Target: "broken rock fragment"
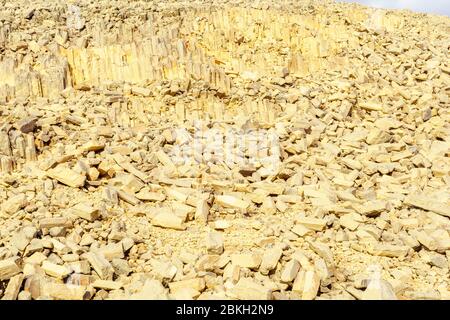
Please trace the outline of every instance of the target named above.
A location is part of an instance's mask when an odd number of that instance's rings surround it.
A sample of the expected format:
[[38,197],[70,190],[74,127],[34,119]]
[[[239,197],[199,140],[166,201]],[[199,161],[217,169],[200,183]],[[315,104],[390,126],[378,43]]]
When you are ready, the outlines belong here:
[[48,170],[47,173],[48,176],[70,187],[76,188],[81,187],[83,186],[86,180],[86,177],[70,169],[62,167],[63,166],[57,166],[56,168]]
[[[448,17],[397,10],[377,9],[374,15],[369,8],[340,1],[257,1],[215,1],[212,7],[208,1],[109,1],[76,0],[76,5],[58,1],[34,1],[8,0],[0,9],[0,300],[227,299],[449,299],[450,225],[449,101]],[[384,269],[368,277],[367,270],[375,262]]]
[[261,264],[259,269],[262,274],[266,275],[271,271],[276,268],[277,265],[282,255],[282,250],[279,248],[271,248],[273,249],[269,249],[263,254]]
[[271,299],[272,295],[272,291],[269,289],[258,283],[254,280],[249,278],[241,278],[232,290],[232,294],[238,299],[243,300],[267,300]]
[[223,237],[222,233],[221,233],[213,231],[208,233],[206,241],[207,251],[212,254],[222,254],[224,249],[223,244]]
[[238,209],[245,210],[249,207],[249,203],[246,202],[240,199],[233,196],[225,195],[220,195],[222,196],[217,196],[215,199],[215,203],[216,203],[225,207],[228,207]]
[[99,210],[95,208],[94,208],[88,204],[84,203],[80,203],[71,208],[70,212],[75,215],[79,217],[92,222],[99,218],[100,214]]
[[447,203],[436,200],[431,199],[427,196],[422,194],[413,194],[405,198],[404,202],[405,204],[420,208],[426,210],[432,211],[438,214],[445,216],[450,217],[450,204],[447,199]]
[[259,254],[243,253],[241,254],[233,254],[231,257],[232,262],[234,265],[246,268],[252,269],[256,269],[260,266],[262,259],[260,255]]
[[155,226],[172,229],[179,230],[184,230],[187,228],[186,227],[183,223],[183,219],[174,214],[166,212],[164,212],[156,215],[152,220],[152,224]]
[[10,215],[15,213],[26,206],[28,203],[27,198],[25,194],[21,193],[10,198],[1,205],[2,212],[6,213],[6,214]]
[[0,263],[0,280],[7,280],[19,273],[21,270],[14,260],[12,259],[7,259],[5,260],[1,260]]

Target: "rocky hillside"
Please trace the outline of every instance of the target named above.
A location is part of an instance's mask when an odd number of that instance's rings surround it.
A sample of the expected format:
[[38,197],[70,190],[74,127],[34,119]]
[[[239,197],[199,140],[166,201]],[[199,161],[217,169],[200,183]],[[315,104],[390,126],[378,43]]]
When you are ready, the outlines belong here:
[[355,4],[320,1],[56,1],[0,0],[0,299],[450,299],[450,17],[376,9]]

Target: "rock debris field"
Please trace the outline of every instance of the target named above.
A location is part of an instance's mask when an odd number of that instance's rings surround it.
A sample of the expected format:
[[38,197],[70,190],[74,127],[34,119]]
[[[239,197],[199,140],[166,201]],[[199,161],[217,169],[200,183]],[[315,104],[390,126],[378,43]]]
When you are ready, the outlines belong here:
[[354,4],[325,1],[48,1],[0,0],[0,298],[4,300],[83,299],[353,299],[450,299],[449,263],[450,259],[450,17],[377,9]]

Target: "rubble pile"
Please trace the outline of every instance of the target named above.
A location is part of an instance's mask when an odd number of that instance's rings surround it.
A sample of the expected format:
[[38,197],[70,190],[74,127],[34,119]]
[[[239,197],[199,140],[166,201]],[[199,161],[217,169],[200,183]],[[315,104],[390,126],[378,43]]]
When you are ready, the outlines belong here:
[[450,299],[449,265],[450,261],[450,21],[448,17],[380,9],[330,1],[156,1],[44,1],[0,0],[0,299],[78,299]]

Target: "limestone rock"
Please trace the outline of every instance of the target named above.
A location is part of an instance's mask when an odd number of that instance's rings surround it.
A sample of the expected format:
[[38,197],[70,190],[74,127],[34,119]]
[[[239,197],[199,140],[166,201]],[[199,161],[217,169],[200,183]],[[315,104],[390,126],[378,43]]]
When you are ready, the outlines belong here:
[[21,270],[14,260],[10,259],[5,259],[7,260],[1,260],[0,263],[0,280],[7,280],[19,273]]
[[28,201],[25,194],[19,194],[10,198],[1,205],[1,211],[9,215],[16,213],[19,210],[25,207],[28,203]]
[[271,299],[272,295],[271,290],[266,288],[260,284],[249,278],[241,278],[232,290],[232,294],[238,299],[243,300],[267,300]]
[[77,216],[92,222],[99,218],[100,214],[99,210],[94,208],[88,204],[84,203],[80,203],[71,208],[71,213]]
[[207,251],[212,254],[222,254],[224,249],[223,244],[223,236],[221,233],[212,231],[214,232],[212,232],[208,233],[206,241]]
[[260,265],[262,261],[261,255],[248,253],[244,253],[242,254],[233,254],[231,257],[232,262],[234,265],[246,268],[253,269],[257,269]]
[[81,187],[83,186],[87,178],[83,175],[79,174],[74,171],[70,169],[59,166],[57,168],[51,169],[47,171],[47,175],[51,178],[52,178],[66,185],[74,188]]

